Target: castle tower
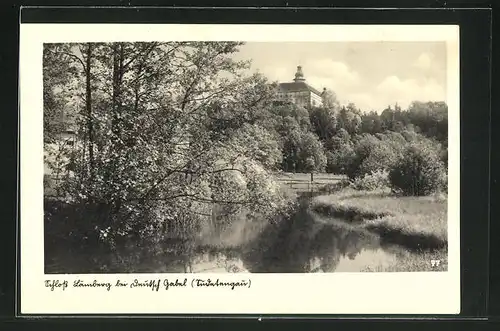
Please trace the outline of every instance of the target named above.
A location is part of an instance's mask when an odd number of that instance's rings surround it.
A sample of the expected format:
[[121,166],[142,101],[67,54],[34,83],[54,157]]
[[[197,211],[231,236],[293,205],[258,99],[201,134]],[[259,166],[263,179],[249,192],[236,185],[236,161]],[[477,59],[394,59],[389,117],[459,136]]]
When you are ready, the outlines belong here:
[[284,82],[279,84],[279,91],[277,97],[280,101],[291,102],[304,107],[313,107],[318,106],[322,104],[322,95],[323,93],[306,83],[306,79],[302,70],[302,66],[299,65],[295,74],[295,77],[292,82]]
[[305,80],[304,75],[302,71],[302,67],[301,66],[297,66],[297,71],[295,75],[294,81],[297,82],[304,82]]

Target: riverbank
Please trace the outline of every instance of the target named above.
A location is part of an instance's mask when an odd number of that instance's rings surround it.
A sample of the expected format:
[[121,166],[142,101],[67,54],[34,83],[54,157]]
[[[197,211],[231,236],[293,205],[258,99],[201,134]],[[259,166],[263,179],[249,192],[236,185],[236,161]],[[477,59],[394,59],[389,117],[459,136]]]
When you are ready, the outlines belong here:
[[[411,271],[446,270],[447,260],[447,200],[445,196],[407,197],[395,196],[388,191],[358,191],[350,189],[344,189],[333,194],[317,196],[312,199],[311,206],[312,211],[324,219],[329,219],[333,222],[344,222],[351,227],[363,229],[380,236],[381,243],[387,245],[396,245],[405,248],[404,253],[398,253],[398,262],[393,266],[381,268],[384,270],[372,270],[378,268],[372,268],[366,271]],[[439,265],[431,265],[431,260],[438,260]]]

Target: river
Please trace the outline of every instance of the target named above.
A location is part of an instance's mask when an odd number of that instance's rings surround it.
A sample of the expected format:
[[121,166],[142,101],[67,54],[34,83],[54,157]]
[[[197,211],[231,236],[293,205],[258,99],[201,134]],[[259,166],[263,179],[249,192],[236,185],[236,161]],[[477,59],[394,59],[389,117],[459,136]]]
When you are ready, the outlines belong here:
[[[377,235],[362,229],[352,226],[340,219],[325,218],[311,211],[309,204],[311,197],[308,192],[300,195],[299,201],[300,207],[291,217],[272,224],[265,221],[260,229],[256,230],[250,220],[244,227],[253,235],[251,239],[237,245],[218,244],[218,239],[209,244],[199,244],[188,253],[176,253],[175,256],[166,252],[156,256],[147,256],[138,262],[128,266],[126,271],[114,263],[103,267],[90,256],[85,258],[85,263],[73,253],[70,257],[53,259],[46,266],[46,273],[92,273],[109,272],[118,273],[122,272],[145,273],[200,273],[207,272],[214,273],[239,272],[262,273],[301,273],[324,272],[355,272],[371,270],[378,267],[394,264],[401,248],[382,243]],[[58,249],[59,254],[66,250]]]
[[383,245],[378,236],[365,230],[353,227],[339,219],[323,218],[311,211],[307,206],[308,198],[306,194],[301,197],[301,208],[290,218],[279,223],[267,225],[254,239],[243,245],[236,247],[199,246],[192,255],[174,263],[160,267],[156,272],[186,272],[201,273],[205,272],[214,273],[238,272],[261,273],[300,273],[323,272],[353,272],[366,271],[371,268],[394,264],[396,260],[399,247]]

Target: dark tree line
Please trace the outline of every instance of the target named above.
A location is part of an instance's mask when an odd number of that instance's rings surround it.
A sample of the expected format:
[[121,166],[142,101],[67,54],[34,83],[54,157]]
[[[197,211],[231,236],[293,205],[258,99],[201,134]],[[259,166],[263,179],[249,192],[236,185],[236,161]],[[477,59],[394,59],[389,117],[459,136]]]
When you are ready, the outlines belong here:
[[322,107],[313,107],[306,109],[290,103],[285,104],[281,103],[275,105],[270,111],[279,117],[275,127],[282,143],[283,162],[280,170],[288,172],[295,172],[324,171],[355,176],[348,168],[362,156],[364,141],[389,141],[393,144],[401,144],[419,139],[428,139],[436,143],[442,162],[447,163],[448,117],[448,108],[444,102],[412,102],[406,110],[397,105],[389,106],[380,113],[374,111],[364,112],[351,103],[341,107],[337,101],[334,93],[330,91],[325,99]]

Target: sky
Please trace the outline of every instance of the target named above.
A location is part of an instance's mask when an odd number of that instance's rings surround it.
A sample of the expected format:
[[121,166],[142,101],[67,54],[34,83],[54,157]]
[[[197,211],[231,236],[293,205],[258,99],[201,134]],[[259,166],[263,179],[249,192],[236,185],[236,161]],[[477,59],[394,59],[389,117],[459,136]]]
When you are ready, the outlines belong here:
[[297,66],[301,64],[306,82],[321,91],[325,87],[335,92],[341,104],[352,102],[363,111],[375,110],[379,113],[389,105],[399,104],[404,110],[413,101],[446,101],[446,42],[260,42],[249,42],[241,47],[234,59],[243,60],[252,59],[251,71],[257,71],[265,75],[272,81],[289,82],[293,80]]

